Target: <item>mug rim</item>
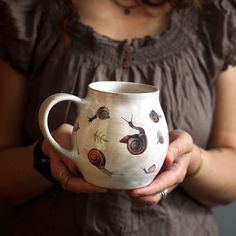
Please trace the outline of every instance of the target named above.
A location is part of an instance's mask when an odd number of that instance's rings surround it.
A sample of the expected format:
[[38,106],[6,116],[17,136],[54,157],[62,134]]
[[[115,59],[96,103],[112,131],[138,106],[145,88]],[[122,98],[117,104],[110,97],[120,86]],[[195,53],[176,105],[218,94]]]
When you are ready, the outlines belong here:
[[[97,81],[90,83],[88,86],[90,91],[97,93],[101,93],[105,94],[127,96],[144,96],[159,93],[159,89],[152,85],[134,82],[122,81]],[[106,84],[107,86],[108,84],[112,86],[112,85],[116,84],[115,85],[129,86],[132,88],[134,88],[134,86],[142,87],[144,91],[140,91],[136,92],[133,90],[133,92],[122,92],[112,91],[112,89],[102,89],[101,86]],[[99,85],[99,87],[95,87],[95,85]],[[127,91],[127,88],[126,89]]]

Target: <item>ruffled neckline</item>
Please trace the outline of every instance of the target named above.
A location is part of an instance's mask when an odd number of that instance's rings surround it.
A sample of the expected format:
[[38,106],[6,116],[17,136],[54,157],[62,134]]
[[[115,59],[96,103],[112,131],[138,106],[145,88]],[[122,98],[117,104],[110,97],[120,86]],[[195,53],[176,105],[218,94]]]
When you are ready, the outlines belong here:
[[[92,42],[93,52],[96,58],[96,49],[101,47],[107,51],[117,50],[110,53],[115,54],[119,57],[122,53],[121,51],[128,46],[132,46],[135,50],[134,54],[134,58],[138,59],[142,64],[145,61],[155,60],[160,59],[175,52],[186,48],[186,44],[190,41],[190,37],[192,34],[192,32],[196,30],[198,22],[198,10],[192,6],[188,8],[179,10],[174,10],[171,14],[170,19],[170,23],[169,27],[165,31],[160,34],[152,36],[148,35],[142,38],[135,38],[128,42],[128,40],[117,40],[101,34],[95,31],[93,27],[83,23],[80,19],[79,14],[76,13],[70,20],[68,24],[68,31],[71,36],[72,41],[76,44],[77,39],[85,39],[81,42]],[[109,61],[112,58],[108,57]],[[157,54],[156,52],[160,52]]]

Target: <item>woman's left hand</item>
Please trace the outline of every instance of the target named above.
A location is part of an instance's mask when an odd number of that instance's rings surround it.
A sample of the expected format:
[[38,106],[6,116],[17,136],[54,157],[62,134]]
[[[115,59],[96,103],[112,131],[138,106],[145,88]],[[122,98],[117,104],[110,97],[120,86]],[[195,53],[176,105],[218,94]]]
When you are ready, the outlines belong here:
[[160,192],[165,190],[169,193],[177,186],[183,181],[189,168],[193,150],[195,145],[194,146],[192,138],[187,132],[180,130],[174,130],[169,133],[170,141],[168,150],[164,164],[160,172],[151,184],[145,187],[127,191],[128,195],[137,202],[142,205],[152,206],[158,203],[161,199]]

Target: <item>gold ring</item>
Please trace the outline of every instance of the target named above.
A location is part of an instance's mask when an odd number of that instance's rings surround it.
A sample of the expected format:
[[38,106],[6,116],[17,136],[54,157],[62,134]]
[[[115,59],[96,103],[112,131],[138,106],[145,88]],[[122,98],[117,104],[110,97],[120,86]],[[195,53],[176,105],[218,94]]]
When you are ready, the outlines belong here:
[[59,175],[59,180],[61,184],[64,188],[66,188],[68,184],[68,182],[74,175],[70,172],[67,170],[62,171]]

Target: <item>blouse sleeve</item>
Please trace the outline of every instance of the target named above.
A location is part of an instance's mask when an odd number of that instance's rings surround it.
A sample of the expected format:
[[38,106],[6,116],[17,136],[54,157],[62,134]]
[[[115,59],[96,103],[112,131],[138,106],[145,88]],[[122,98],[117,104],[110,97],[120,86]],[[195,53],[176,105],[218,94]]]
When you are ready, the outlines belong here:
[[226,47],[226,54],[225,67],[227,67],[229,65],[236,65],[236,0],[231,0],[231,4],[228,5],[229,12],[228,15],[229,19],[228,20],[228,26],[227,31],[229,36],[228,47]]
[[230,65],[236,65],[236,0],[205,0],[204,2],[202,18],[201,25],[201,29],[203,41],[207,47],[207,53],[213,55],[212,63],[217,65],[222,69],[220,70],[224,70]]
[[8,62],[17,70],[22,73],[26,75],[29,73],[32,55],[37,37],[37,33],[42,13],[41,8],[37,0],[26,0],[22,1],[16,0],[0,0],[0,58]]

